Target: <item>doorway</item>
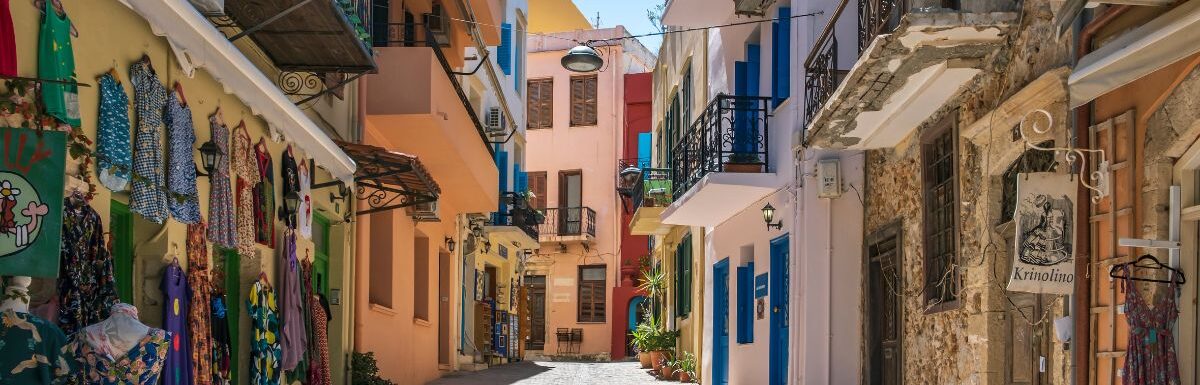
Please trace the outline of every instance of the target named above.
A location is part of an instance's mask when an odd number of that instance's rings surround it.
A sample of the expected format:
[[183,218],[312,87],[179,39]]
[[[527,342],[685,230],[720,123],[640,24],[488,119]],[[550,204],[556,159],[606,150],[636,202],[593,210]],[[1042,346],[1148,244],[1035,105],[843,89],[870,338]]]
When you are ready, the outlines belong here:
[[546,276],[542,275],[526,276],[528,301],[530,314],[530,330],[529,334],[530,338],[527,342],[526,350],[544,350],[546,332],[545,313],[546,289]]
[[729,338],[728,328],[729,324],[728,316],[729,310],[729,259],[725,258],[715,264],[713,269],[714,279],[714,303],[713,346],[712,376],[714,385],[723,385],[728,384]]
[[134,303],[133,294],[133,283],[134,279],[133,270],[133,218],[127,204],[113,200],[110,207],[110,227],[112,242],[112,254],[114,262],[114,276],[119,297],[122,303]]
[[902,230],[901,224],[896,222],[868,236],[866,253],[868,258],[867,309],[875,309],[867,319],[868,383],[872,385],[902,385],[901,333],[902,325],[901,301],[898,295],[898,286],[903,282],[898,267],[901,260],[900,253],[901,249],[900,245]]
[[439,344],[439,352],[438,357],[440,365],[449,365],[451,361],[450,335],[451,325],[450,302],[449,302],[451,278],[450,277],[451,255],[446,252],[440,252],[438,263],[438,322]]
[[559,177],[559,235],[577,235],[581,234],[582,228],[582,174],[581,170],[570,170],[568,171],[561,171]]
[[770,300],[771,304],[770,327],[769,385],[787,385],[788,359],[789,319],[789,264],[790,248],[789,235],[785,234],[770,241],[771,274],[770,279]]

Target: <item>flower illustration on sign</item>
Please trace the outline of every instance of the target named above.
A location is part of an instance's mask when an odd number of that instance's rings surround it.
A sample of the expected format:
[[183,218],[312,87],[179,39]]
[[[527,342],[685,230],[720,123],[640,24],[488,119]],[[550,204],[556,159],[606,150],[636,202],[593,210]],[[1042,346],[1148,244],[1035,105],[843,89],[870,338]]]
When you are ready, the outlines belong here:
[[15,254],[25,249],[36,240],[41,229],[41,220],[49,211],[48,206],[42,202],[36,188],[22,176],[16,173],[0,171],[0,258]]

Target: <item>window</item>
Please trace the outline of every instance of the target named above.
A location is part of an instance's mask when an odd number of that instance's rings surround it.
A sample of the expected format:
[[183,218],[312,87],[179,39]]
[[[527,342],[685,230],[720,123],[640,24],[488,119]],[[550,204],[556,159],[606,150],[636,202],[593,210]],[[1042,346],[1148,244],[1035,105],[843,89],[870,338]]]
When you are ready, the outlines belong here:
[[580,235],[583,228],[584,210],[582,200],[582,170],[569,170],[567,171],[560,171],[558,180],[559,202],[558,200],[559,214],[559,235]]
[[679,94],[681,99],[680,102],[680,112],[678,118],[680,123],[679,127],[688,127],[691,121],[692,117],[691,111],[693,102],[692,81],[691,70],[690,63],[685,70],[681,81]]
[[517,94],[523,94],[522,86],[525,84],[525,61],[526,51],[525,47],[526,41],[526,24],[524,16],[518,10],[515,35],[514,40],[514,84]]
[[[1056,164],[1053,152],[1031,150],[1024,153],[1002,174],[1002,201],[999,224],[1003,224],[1013,220],[1017,202],[1017,179],[1020,173],[1043,172],[1048,172],[1053,170]],[[1037,145],[1043,148],[1054,147],[1054,141],[1047,141]]]
[[925,206],[924,211],[925,297],[927,305],[937,305],[957,301],[958,279],[956,270],[957,258],[958,209],[957,160],[957,133],[953,121],[955,114],[951,112],[939,126],[926,135],[922,144],[922,164]]
[[687,318],[690,312],[691,307],[692,287],[692,252],[691,237],[689,233],[682,239],[675,253],[675,272],[676,316],[682,318]]
[[414,318],[420,319],[426,321],[430,320],[430,257],[429,238],[419,235],[414,238],[413,249],[414,267],[413,272],[414,276],[412,281],[413,287]]
[[393,255],[392,244],[393,234],[391,210],[370,214],[369,232],[371,237],[370,247],[369,274],[369,303],[388,308],[392,308]]
[[547,173],[544,171],[539,171],[535,172],[528,172],[527,175],[529,186],[529,191],[533,193],[534,197],[531,203],[533,208],[540,209],[546,208],[547,202],[546,198],[547,190]]
[[597,124],[597,76],[594,75],[572,77],[570,81],[571,111],[570,126],[593,126]]
[[753,328],[755,306],[754,291],[754,262],[747,262],[745,265],[737,267],[737,302],[737,343],[742,344],[753,343]]
[[578,303],[578,322],[606,322],[606,266],[602,265],[579,266]]
[[532,129],[545,128],[551,128],[553,124],[553,78],[545,78],[543,79],[532,79],[528,81],[527,114],[528,128]]

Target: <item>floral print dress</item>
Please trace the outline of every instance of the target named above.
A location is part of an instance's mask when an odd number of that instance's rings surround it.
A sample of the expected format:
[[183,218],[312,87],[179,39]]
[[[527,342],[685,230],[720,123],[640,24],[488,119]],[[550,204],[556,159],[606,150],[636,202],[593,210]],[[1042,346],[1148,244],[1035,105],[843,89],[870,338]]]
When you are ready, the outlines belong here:
[[67,199],[64,204],[63,213],[61,263],[58,282],[59,307],[58,322],[64,333],[70,336],[83,327],[103,320],[109,317],[111,308],[118,300],[115,284],[113,262],[104,240],[104,231],[99,214],[86,203],[81,200]]
[[135,139],[135,152],[133,158],[133,185],[131,197],[130,210],[152,222],[161,224],[167,218],[167,197],[164,179],[164,166],[162,150],[162,134],[164,122],[164,109],[168,100],[168,92],[151,68],[148,59],[132,64],[130,71],[131,81],[133,85],[137,115],[137,127]]
[[230,133],[228,128],[223,124],[219,111],[209,117],[211,140],[218,147],[218,152],[215,157],[215,168],[210,176],[210,190],[208,239],[217,245],[229,249],[237,248],[237,227],[234,209],[234,201],[230,176]]
[[132,165],[130,135],[129,102],[128,97],[120,83],[112,74],[107,73],[101,76],[99,83],[100,92],[97,130],[98,178],[101,184],[113,191],[123,191],[129,188],[130,172]]
[[48,385],[58,383],[70,372],[69,362],[62,354],[62,349],[67,343],[67,338],[60,329],[48,322],[34,315],[8,310],[0,313],[0,384]]
[[191,109],[172,92],[168,99],[166,124],[168,128],[168,164],[167,183],[169,194],[167,201],[171,215],[178,221],[185,224],[195,224],[201,220],[200,211],[196,167],[193,154],[193,148],[196,138]]
[[253,155],[251,140],[243,123],[234,129],[233,135],[232,166],[233,174],[237,179],[237,188],[236,192],[237,206],[236,216],[237,248],[239,255],[250,256],[254,254],[255,246],[255,199],[253,187],[260,181],[258,167]]
[[205,240],[205,224],[201,221],[200,223],[189,225],[186,246],[188,258],[188,281],[190,292],[190,303],[188,315],[188,325],[190,337],[192,359],[193,383],[197,385],[212,385],[211,368],[213,344],[212,342],[210,301],[212,289],[208,265],[208,252]]
[[250,384],[255,385],[279,385],[281,376],[281,369],[280,324],[275,294],[269,283],[263,275],[252,287],[247,303],[252,326]]
[[[1122,280],[1126,295],[1126,313],[1129,330],[1128,350],[1125,356],[1123,385],[1177,385],[1181,383],[1172,329],[1177,319],[1179,311],[1176,303],[1177,285],[1172,282],[1163,295],[1163,300],[1151,307],[1141,295],[1134,281]],[[1130,267],[1125,265],[1125,276],[1133,276]]]
[[170,338],[170,334],[160,329],[153,329],[121,357],[117,358],[104,353],[82,338],[73,338],[64,351],[74,359],[77,375],[83,378],[81,384],[94,385],[155,385],[159,383],[159,379],[167,353]]

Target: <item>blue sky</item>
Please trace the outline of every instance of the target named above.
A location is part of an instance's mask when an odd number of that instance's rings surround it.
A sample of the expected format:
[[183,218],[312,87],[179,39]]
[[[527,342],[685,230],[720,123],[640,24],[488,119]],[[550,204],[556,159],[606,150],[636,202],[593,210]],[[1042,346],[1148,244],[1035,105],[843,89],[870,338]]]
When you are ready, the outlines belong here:
[[[657,4],[659,0],[572,0],[588,20],[594,24],[598,13],[600,18],[600,27],[612,27],[618,25],[622,25],[633,35],[657,32],[646,16],[646,11]],[[638,38],[651,52],[657,53],[661,40],[660,36]]]

